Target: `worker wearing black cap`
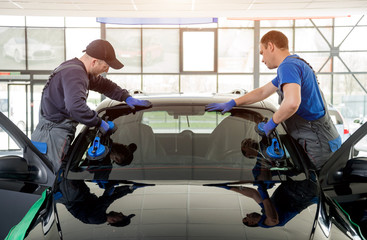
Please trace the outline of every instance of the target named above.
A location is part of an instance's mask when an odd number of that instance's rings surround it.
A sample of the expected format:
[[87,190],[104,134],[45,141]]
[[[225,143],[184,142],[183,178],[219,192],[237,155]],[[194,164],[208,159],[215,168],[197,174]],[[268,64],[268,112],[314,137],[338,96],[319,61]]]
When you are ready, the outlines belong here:
[[121,101],[125,101],[132,109],[136,106],[150,106],[150,101],[136,99],[130,96],[127,90],[120,88],[117,84],[99,74],[107,73],[110,67],[117,69],[121,69],[124,65],[116,58],[114,49],[108,41],[99,39],[91,42],[83,52],[86,52],[83,56],[66,61],[56,68],[50,76],[43,90],[40,109],[39,122],[35,130],[32,135],[32,141],[47,142],[47,157],[52,163],[56,172],[58,170],[67,152],[76,130],[76,124],[81,123],[90,127],[98,127],[103,132],[109,131],[109,124],[102,120],[95,111],[91,110],[86,104],[89,90],[96,91],[114,100]]

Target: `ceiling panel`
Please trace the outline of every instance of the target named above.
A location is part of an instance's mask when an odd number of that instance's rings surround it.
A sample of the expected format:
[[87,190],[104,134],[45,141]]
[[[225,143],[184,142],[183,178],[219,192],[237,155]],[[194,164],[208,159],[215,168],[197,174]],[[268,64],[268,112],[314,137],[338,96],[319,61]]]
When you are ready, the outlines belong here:
[[0,15],[39,16],[74,16],[97,17],[254,17],[258,18],[265,17],[297,17],[330,16],[363,15],[367,13],[367,0],[353,0],[349,1],[341,0],[282,0],[278,1],[268,0],[102,0],[6,0],[0,0]]

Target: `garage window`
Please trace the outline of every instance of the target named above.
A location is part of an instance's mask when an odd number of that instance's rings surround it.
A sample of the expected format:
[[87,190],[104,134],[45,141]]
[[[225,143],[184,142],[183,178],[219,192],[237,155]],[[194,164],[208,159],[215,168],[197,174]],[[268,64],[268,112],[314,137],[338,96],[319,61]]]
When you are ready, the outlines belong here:
[[217,41],[217,29],[207,29],[203,30],[193,29],[182,29],[181,32],[181,62],[180,66],[181,72],[217,72],[217,47],[216,49]]

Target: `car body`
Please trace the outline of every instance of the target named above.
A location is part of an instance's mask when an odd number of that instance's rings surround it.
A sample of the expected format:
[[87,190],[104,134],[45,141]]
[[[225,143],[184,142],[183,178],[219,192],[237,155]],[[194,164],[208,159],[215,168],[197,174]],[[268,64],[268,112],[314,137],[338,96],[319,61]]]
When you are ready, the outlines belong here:
[[339,111],[334,107],[330,105],[329,104],[328,111],[335,126],[338,132],[342,139],[342,143],[343,142],[351,135],[346,122],[345,122],[343,117]]
[[[133,97],[151,101],[152,107],[130,109],[126,104],[110,100],[103,101],[97,108],[100,116],[107,121],[111,121],[118,127],[115,132],[103,136],[94,128],[81,128],[73,142],[67,160],[59,172],[52,176],[52,170],[40,159],[27,162],[18,159],[19,165],[0,165],[0,176],[3,188],[7,188],[5,193],[24,194],[39,197],[27,214],[9,233],[8,238],[29,239],[249,239],[362,239],[359,230],[351,223],[343,209],[365,202],[366,192],[366,158],[352,158],[353,145],[360,140],[367,131],[367,125],[363,125],[347,140],[318,173],[310,169],[310,163],[300,146],[288,135],[286,126],[280,123],[271,139],[261,136],[254,130],[259,122],[270,118],[276,109],[267,102],[235,107],[230,113],[206,112],[204,107],[211,102],[225,102],[239,95],[203,94],[199,96],[181,94],[155,95],[138,94]],[[261,213],[261,206],[254,200],[259,186],[265,188],[278,210],[278,221],[273,222],[280,225],[269,228],[244,226],[243,222],[245,217],[254,212]],[[23,176],[27,168],[49,177],[48,181],[38,182]],[[267,151],[274,142],[274,138],[285,154],[272,155]],[[252,149],[256,148],[255,154],[245,150],[246,140],[252,140]],[[10,123],[0,114],[0,127],[7,128]],[[4,156],[0,161],[11,162],[14,157]],[[26,192],[20,187],[26,184],[31,185]],[[21,131],[14,126],[15,131],[21,138]],[[119,155],[112,154],[118,149],[123,150]],[[11,208],[9,202],[1,208]],[[113,223],[118,217],[120,221],[117,225]],[[358,222],[352,214],[353,222]],[[33,146],[30,150],[38,152]],[[24,143],[32,144],[27,139]]]
[[[30,61],[45,61],[54,59],[56,57],[54,49],[48,44],[42,43],[34,39],[28,39],[28,50],[27,48],[28,53],[27,58]],[[25,39],[18,37],[13,37],[8,40],[3,46],[3,55],[13,58],[15,62],[19,63],[26,60],[26,52]]]

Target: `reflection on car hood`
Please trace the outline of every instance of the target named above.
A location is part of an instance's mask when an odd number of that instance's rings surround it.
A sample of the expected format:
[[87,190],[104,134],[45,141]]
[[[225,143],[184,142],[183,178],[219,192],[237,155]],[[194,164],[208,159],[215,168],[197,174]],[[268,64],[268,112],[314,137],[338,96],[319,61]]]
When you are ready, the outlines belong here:
[[[56,206],[64,239],[191,239],[269,239],[269,233],[273,239],[293,239],[295,235],[299,239],[309,239],[312,229],[317,209],[314,199],[300,208],[294,209],[295,213],[286,213],[284,217],[292,218],[283,226],[277,226],[272,228],[248,227],[243,225],[242,220],[248,213],[256,212],[261,213],[261,207],[252,199],[236,192],[219,186],[187,185],[116,185],[105,182],[91,181],[68,180],[56,190],[62,192],[61,196],[56,201]],[[125,214],[127,220],[122,227],[114,227],[106,222],[106,213],[113,212]],[[287,206],[291,205],[287,201],[295,201],[285,197],[285,183],[278,183],[268,190],[270,196],[276,196],[275,192],[280,192],[282,201]],[[248,188],[256,189],[252,184],[244,184],[241,189]]]

